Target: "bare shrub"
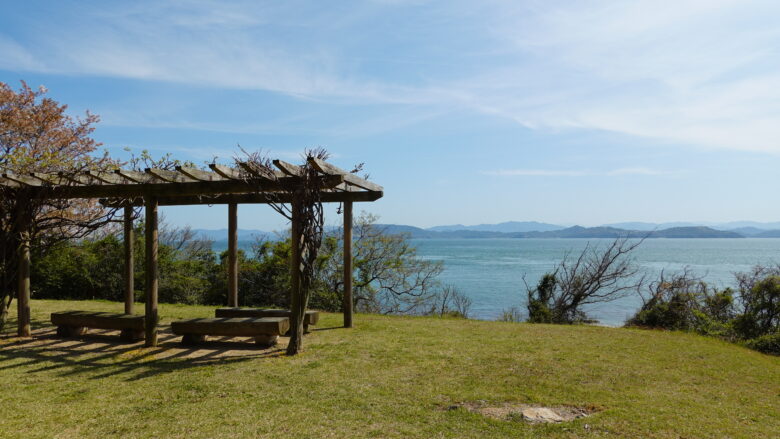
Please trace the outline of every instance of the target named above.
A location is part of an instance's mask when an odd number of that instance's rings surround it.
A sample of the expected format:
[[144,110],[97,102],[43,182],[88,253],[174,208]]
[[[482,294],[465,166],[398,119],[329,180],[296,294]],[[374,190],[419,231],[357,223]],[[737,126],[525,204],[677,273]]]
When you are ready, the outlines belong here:
[[432,307],[428,314],[432,315],[468,318],[472,304],[472,300],[461,292],[454,286],[448,285],[442,288],[432,299]]
[[605,247],[594,247],[589,244],[578,256],[574,257],[568,252],[555,269],[542,277],[536,287],[532,288],[525,284],[528,297],[528,321],[536,323],[562,323],[566,324],[590,321],[582,308],[589,304],[610,302],[631,294],[637,294],[643,283],[643,277],[639,276],[639,269],[630,255],[644,240],[622,237],[615,240]]
[[497,321],[510,322],[516,322],[514,323],[520,322],[524,320],[524,316],[522,312],[519,307],[513,306],[503,310]]

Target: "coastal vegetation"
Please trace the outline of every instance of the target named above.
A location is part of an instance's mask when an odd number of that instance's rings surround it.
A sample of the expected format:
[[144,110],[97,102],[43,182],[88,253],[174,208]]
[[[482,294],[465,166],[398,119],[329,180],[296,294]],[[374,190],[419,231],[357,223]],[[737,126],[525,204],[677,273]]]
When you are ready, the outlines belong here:
[[[737,342],[766,353],[780,354],[780,266],[756,266],[748,273],[735,273],[737,288],[718,289],[697,278],[688,268],[671,276],[662,271],[657,279],[648,279],[647,274],[641,272],[630,254],[642,244],[642,239],[619,238],[602,247],[588,245],[577,255],[566,254],[555,268],[542,276],[534,288],[525,283],[527,294],[527,321],[531,323],[555,323],[559,324],[596,323],[583,311],[587,305],[609,302],[630,295],[639,295],[643,301],[641,308],[626,322],[627,326],[695,332]],[[507,310],[502,317],[505,321],[519,321],[516,310]]]
[[755,266],[751,272],[736,274],[737,289],[728,288],[719,290],[698,279],[687,270],[670,276],[661,275],[660,279],[649,284],[643,297],[643,305],[633,317],[628,320],[627,325],[652,328],[689,331],[737,342],[762,352],[780,354],[780,266]]
[[631,252],[641,245],[642,239],[619,238],[604,247],[586,245],[585,249],[577,255],[566,254],[555,268],[541,277],[536,287],[532,288],[525,284],[528,297],[528,321],[532,323],[553,323],[564,324],[593,322],[582,309],[587,305],[610,302],[634,293],[641,287],[643,279],[639,274],[639,269],[631,258]]

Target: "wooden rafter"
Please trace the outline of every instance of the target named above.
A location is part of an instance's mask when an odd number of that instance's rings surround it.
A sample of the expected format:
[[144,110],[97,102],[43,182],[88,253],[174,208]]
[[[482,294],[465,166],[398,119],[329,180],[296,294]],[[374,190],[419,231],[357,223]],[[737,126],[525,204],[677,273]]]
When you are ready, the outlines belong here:
[[38,179],[31,176],[15,174],[13,173],[3,173],[2,176],[4,179],[12,181],[22,186],[33,187],[42,187],[42,182]]
[[174,183],[186,183],[197,182],[201,180],[192,178],[182,173],[176,171],[172,171],[153,168],[146,168],[145,173],[149,174],[156,178],[160,180],[169,182]]
[[354,185],[370,191],[383,191],[382,187],[339,168],[317,158],[310,157],[308,160],[310,164],[316,168],[321,173],[329,175],[343,175],[346,183]]
[[225,180],[225,178],[215,173],[202,170],[196,168],[181,166],[177,166],[176,170],[185,175],[195,180],[202,181],[220,181]]
[[125,179],[115,173],[102,172],[86,171],[86,175],[93,178],[98,181],[103,183],[112,184],[121,184],[125,183]]
[[243,180],[241,173],[239,170],[222,165],[214,164],[210,164],[209,167],[215,172],[221,176],[226,179],[237,180]]
[[239,166],[248,174],[254,177],[274,179],[285,177],[286,174],[277,171],[269,170],[264,168],[260,168],[248,162],[238,162]]
[[296,177],[302,175],[303,171],[299,166],[277,159],[278,160],[273,160],[273,164],[283,173],[286,175]]

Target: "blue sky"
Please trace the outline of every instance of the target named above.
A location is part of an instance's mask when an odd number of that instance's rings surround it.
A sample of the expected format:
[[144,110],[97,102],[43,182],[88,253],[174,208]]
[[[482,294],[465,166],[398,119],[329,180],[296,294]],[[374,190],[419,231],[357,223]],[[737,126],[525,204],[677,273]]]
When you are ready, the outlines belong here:
[[[95,136],[116,156],[144,149],[202,163],[216,156],[227,160],[240,153],[236,145],[291,161],[306,147],[325,146],[333,155],[332,162],[345,168],[363,161],[372,179],[386,187],[384,199],[359,207],[379,215],[384,222],[423,226],[529,220],[588,225],[622,221],[779,221],[780,205],[774,198],[780,183],[780,3],[773,1],[478,1],[385,0],[350,2],[167,1],[29,1],[4,4],[0,20],[0,82],[43,85],[76,116],[87,109],[103,117]],[[165,208],[168,221],[205,228],[226,228],[226,211],[220,207]],[[285,225],[269,207],[244,205],[240,212],[240,228],[276,229]]]

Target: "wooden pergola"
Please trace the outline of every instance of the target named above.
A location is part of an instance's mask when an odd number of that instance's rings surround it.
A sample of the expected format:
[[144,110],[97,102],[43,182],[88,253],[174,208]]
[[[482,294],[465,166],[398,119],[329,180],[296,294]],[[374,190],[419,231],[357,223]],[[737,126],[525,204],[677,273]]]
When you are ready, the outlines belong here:
[[[0,185],[13,189],[17,195],[26,199],[44,198],[53,199],[99,199],[104,206],[124,208],[125,277],[124,314],[132,314],[134,301],[132,216],[134,207],[143,206],[145,210],[145,342],[147,346],[156,346],[158,317],[158,206],[167,206],[228,204],[228,306],[238,307],[237,220],[237,204],[295,203],[295,197],[290,189],[299,184],[303,170],[298,166],[279,160],[273,160],[277,170],[270,171],[247,162],[238,163],[238,168],[212,164],[209,171],[181,166],[173,170],[148,168],[143,172],[118,169],[113,172],[86,172],[75,174],[48,174],[32,173],[25,175],[2,173]],[[315,168],[321,181],[320,200],[324,203],[343,203],[344,261],[344,284],[343,307],[345,327],[352,327],[352,202],[373,202],[383,196],[382,187],[321,160],[309,157],[307,162]],[[30,336],[30,251],[29,232],[22,236],[19,252],[18,279],[18,335],[22,337]],[[293,252],[291,256],[293,266],[300,265],[300,255]],[[292,279],[291,294],[296,294],[296,280]],[[296,230],[297,217],[292,216],[292,230]],[[299,237],[293,236],[293,243]]]

